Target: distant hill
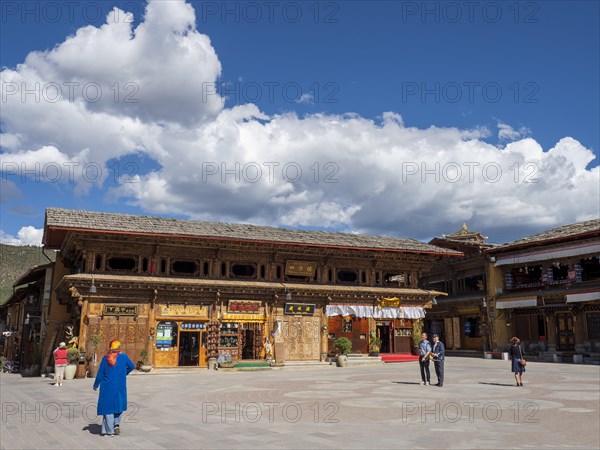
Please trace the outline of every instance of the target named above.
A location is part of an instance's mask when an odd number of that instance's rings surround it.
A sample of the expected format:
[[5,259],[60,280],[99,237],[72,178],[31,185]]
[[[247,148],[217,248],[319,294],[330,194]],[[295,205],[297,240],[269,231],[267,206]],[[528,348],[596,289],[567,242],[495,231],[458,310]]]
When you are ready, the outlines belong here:
[[[42,247],[30,246],[19,246],[0,244],[0,304],[6,302],[12,293],[12,286],[15,281],[32,266],[45,264],[49,262],[47,258],[42,253]],[[56,253],[57,252],[49,250],[45,252],[54,262]]]

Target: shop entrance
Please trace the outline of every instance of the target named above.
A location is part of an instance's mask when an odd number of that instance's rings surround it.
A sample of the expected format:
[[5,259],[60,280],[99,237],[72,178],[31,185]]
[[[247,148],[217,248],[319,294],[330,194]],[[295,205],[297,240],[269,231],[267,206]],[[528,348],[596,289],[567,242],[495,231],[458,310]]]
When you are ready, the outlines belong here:
[[203,333],[196,331],[183,331],[180,333],[179,356],[179,366],[198,366],[200,362],[200,340]]
[[242,350],[242,359],[256,359],[254,342],[255,336],[254,330],[250,329],[245,329],[244,332],[245,333],[244,340],[244,346]]
[[207,340],[206,323],[202,322],[188,322],[162,321],[157,323],[156,332],[156,350],[154,354],[154,362],[156,367],[175,367],[179,366],[194,367],[207,367]]
[[393,353],[391,342],[391,325],[387,322],[377,322],[377,335],[381,340],[380,353]]

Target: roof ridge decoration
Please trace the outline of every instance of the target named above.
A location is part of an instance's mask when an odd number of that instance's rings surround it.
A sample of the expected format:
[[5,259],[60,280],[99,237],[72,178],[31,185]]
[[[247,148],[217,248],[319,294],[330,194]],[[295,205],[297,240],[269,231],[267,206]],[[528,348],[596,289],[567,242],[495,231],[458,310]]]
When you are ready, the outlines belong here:
[[472,242],[483,243],[488,237],[483,235],[479,232],[474,232],[468,229],[466,222],[464,222],[461,228],[457,231],[453,233],[449,234],[442,234],[443,238],[449,240],[454,240],[464,242]]

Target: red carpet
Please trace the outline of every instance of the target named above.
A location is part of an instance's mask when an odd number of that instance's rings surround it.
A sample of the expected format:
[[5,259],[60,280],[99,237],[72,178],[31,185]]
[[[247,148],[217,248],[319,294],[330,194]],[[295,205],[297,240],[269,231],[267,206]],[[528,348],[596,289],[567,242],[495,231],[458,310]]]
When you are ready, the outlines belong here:
[[386,363],[405,362],[418,361],[419,357],[406,353],[389,353],[385,354],[380,354],[381,359]]

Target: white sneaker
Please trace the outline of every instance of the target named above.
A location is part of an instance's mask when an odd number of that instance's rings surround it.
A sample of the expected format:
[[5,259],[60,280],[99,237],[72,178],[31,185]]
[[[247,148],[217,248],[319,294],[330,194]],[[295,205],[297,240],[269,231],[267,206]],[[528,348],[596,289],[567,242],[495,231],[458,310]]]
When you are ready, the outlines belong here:
[[420,385],[425,385],[426,383],[425,382],[421,382]]
[[63,385],[62,382],[58,385],[61,386]]
[[54,383],[56,384],[52,384],[55,386],[59,386],[59,383]]
[[430,382],[428,382],[425,384],[429,386],[430,384]]

